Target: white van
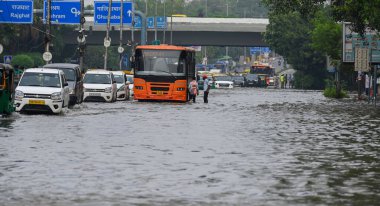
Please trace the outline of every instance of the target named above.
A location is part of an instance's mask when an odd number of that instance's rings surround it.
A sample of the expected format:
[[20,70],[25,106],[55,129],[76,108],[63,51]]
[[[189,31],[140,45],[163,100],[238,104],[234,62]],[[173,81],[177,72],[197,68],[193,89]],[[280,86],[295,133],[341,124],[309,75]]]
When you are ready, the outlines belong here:
[[64,74],[61,70],[54,69],[34,68],[25,70],[16,89],[15,94],[15,103],[16,111],[20,112],[37,111],[45,112],[60,113],[64,107],[67,107],[69,103],[69,93],[70,91],[66,80]]
[[85,73],[83,81],[84,91],[84,101],[98,101],[115,102],[117,98],[117,87],[116,82],[114,78],[114,75],[109,71],[100,69],[96,69],[94,70],[90,70]]

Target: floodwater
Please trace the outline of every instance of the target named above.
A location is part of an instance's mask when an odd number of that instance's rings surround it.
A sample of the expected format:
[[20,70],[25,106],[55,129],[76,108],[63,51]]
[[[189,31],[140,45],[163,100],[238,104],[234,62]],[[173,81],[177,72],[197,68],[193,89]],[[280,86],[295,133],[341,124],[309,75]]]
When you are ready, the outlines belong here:
[[180,104],[176,103],[128,102],[106,103],[87,103],[68,110],[61,115],[31,115],[15,114],[9,118],[0,120],[0,205],[58,205],[102,206],[131,205],[331,205],[380,205],[380,110],[352,100],[328,100],[318,91],[302,91],[247,88],[236,88],[232,90],[211,90],[208,104],[203,104],[200,97],[197,103]]

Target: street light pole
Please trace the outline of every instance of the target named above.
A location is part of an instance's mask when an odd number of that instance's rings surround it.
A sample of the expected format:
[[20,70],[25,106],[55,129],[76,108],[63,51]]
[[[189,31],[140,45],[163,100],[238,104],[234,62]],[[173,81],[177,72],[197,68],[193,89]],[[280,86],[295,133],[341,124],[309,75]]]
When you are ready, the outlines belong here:
[[157,8],[158,0],[156,0],[155,3],[155,13],[154,20],[155,34],[155,41],[157,41]]
[[173,42],[173,4],[174,4],[173,0],[171,0],[171,24],[170,28],[171,26],[170,39],[170,43],[172,46]]
[[207,18],[208,14],[208,5],[207,0],[205,0],[205,15]]
[[[228,0],[226,0],[226,10],[227,18],[229,15],[229,7]],[[227,45],[226,47],[226,55],[227,57],[229,53],[229,49]]]
[[166,9],[166,0],[164,0],[164,11],[165,25],[163,33],[163,44],[165,44],[166,38],[166,30],[167,24]]

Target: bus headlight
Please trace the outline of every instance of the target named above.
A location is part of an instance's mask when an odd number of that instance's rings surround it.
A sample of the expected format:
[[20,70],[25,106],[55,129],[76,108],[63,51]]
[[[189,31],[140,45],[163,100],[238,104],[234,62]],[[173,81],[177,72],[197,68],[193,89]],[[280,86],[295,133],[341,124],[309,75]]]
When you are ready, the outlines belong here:
[[143,87],[141,86],[135,86],[135,89],[138,90],[143,90]]
[[177,88],[177,91],[185,91],[185,88]]

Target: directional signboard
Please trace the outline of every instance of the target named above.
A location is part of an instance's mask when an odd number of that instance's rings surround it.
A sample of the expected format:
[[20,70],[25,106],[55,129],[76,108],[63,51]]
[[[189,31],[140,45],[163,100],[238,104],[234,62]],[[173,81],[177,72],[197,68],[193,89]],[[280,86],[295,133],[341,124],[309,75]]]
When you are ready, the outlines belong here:
[[[107,24],[109,2],[107,1],[95,1],[94,4],[94,23],[97,24]],[[120,1],[114,2],[116,1],[112,1],[111,11],[110,24],[113,25],[119,25],[120,23],[121,4]],[[126,24],[131,25],[132,21],[132,13],[133,11],[132,2],[123,2],[123,23]]]
[[33,0],[26,0],[22,1],[18,0],[1,0],[0,3],[0,23],[24,24],[32,24],[33,22]]
[[250,54],[253,55],[257,53],[257,52],[262,53],[270,53],[271,51],[269,47],[251,47],[250,50]]
[[[152,29],[156,28],[159,29],[163,29],[167,27],[167,24],[166,17],[148,17],[147,20],[147,25],[148,29]],[[156,19],[157,23],[155,23],[155,21]]]
[[142,24],[141,17],[137,16],[135,16],[134,19],[135,22],[134,27],[136,29],[141,29],[142,28]]
[[[56,24],[80,24],[80,12],[81,8],[80,1],[78,0],[54,0],[52,1],[51,2],[51,23]],[[44,12],[43,17],[44,21],[46,21],[48,8],[47,1],[45,0],[44,3]]]
[[148,29],[154,29],[155,28],[154,24],[156,24],[154,22],[154,20],[155,22],[154,17],[148,17],[147,20],[147,25]]
[[351,62],[351,63],[355,62],[356,56],[355,58],[355,53],[357,50],[357,48],[368,48],[370,53],[369,60],[372,63],[380,63],[380,38],[376,31],[374,31],[367,29],[363,37],[362,38],[359,34],[352,31],[349,24],[345,23],[343,27],[343,62]]
[[166,17],[156,17],[156,23],[157,21],[156,26],[158,29],[163,29],[167,27],[167,24]]

